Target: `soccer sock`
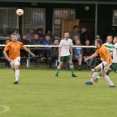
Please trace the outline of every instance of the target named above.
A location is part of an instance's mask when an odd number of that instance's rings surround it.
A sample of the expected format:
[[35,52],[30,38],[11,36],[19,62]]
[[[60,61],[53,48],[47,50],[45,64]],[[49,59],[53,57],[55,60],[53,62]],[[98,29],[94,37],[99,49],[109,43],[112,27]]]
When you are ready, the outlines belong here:
[[56,73],[58,76],[60,69],[60,67],[57,67]]
[[73,65],[71,66],[70,67],[71,73],[74,74],[74,69]]
[[19,79],[19,70],[15,70],[15,76],[17,82]]
[[114,86],[114,85],[110,79],[109,76],[105,75],[104,77],[106,81],[107,81],[110,86]]
[[97,77],[98,73],[99,72],[94,72],[91,78],[91,82],[93,83],[95,78]]

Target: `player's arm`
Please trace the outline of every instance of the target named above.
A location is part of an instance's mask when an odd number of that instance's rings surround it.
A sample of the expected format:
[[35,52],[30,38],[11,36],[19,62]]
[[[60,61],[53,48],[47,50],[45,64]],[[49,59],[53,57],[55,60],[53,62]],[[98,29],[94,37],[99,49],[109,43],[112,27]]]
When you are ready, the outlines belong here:
[[36,56],[26,47],[25,46],[24,50],[31,54],[34,58]]
[[116,47],[113,45],[104,44],[105,47],[113,49]]
[[11,61],[7,54],[7,53],[4,49],[3,53],[6,59],[10,62]]
[[73,55],[73,51],[72,46],[70,46],[70,50],[71,58]]
[[99,55],[96,53],[93,54],[85,59],[84,61],[86,62],[88,60],[97,56]]
[[6,59],[10,62],[11,60],[8,56],[7,51],[8,51],[10,47],[10,43],[8,43],[5,47],[3,51],[3,53]]
[[61,54],[61,47],[58,48],[58,53],[59,57],[61,57],[60,52]]

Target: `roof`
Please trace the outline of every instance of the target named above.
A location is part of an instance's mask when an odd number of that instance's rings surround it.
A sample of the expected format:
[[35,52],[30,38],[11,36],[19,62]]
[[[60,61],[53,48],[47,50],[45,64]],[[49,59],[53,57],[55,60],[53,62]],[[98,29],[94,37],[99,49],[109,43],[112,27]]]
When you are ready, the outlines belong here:
[[[117,4],[117,0],[20,0],[20,2],[32,2],[45,3],[68,3],[77,4],[75,3],[80,4],[97,4],[95,3],[100,4]],[[0,0],[2,2],[19,2],[19,0]]]

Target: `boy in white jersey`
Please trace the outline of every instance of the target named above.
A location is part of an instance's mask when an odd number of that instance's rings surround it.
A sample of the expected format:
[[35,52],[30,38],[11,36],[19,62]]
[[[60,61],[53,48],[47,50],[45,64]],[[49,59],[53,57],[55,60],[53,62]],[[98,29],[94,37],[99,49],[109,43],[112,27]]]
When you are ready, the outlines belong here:
[[[59,64],[57,68],[56,75],[54,76],[58,77],[59,72],[62,66],[64,61],[68,61],[69,65],[70,65],[70,69],[72,73],[72,77],[77,77],[74,73],[74,69],[72,59],[73,54],[72,47],[73,44],[71,39],[69,37],[69,32],[65,32],[64,35],[64,39],[61,40],[59,46],[59,55],[58,55],[60,59],[60,60]],[[71,52],[71,56],[70,54]]]

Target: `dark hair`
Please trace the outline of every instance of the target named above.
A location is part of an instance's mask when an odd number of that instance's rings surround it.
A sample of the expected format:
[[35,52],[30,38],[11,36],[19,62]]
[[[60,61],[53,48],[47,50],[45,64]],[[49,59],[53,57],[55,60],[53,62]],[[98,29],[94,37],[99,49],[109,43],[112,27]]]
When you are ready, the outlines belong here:
[[78,28],[79,28],[76,24],[73,28],[73,29]]
[[20,31],[18,29],[14,29],[15,32],[15,30]]
[[38,28],[37,31],[40,31],[38,30],[42,31],[44,31],[40,28]]
[[85,42],[87,41],[91,42],[90,41],[89,39],[86,39]]
[[102,46],[103,43],[101,39],[96,39],[95,41]]

